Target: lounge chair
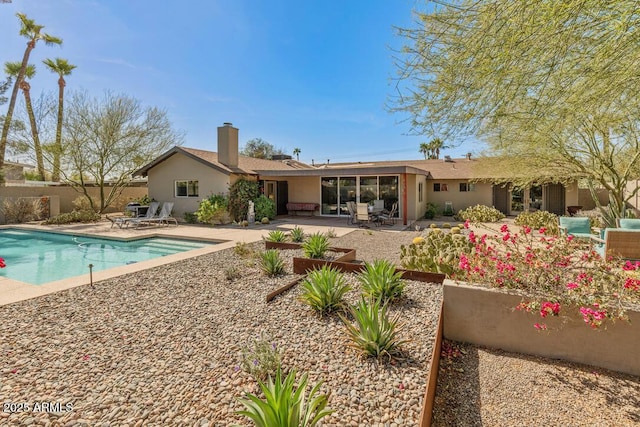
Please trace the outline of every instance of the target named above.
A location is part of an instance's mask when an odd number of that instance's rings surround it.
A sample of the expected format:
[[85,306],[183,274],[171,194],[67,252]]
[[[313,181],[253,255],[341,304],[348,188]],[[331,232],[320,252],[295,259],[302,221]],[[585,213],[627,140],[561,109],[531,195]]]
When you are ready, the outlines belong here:
[[127,227],[132,223],[138,226],[138,222],[144,219],[152,218],[157,211],[159,206],[159,202],[151,202],[144,217],[124,217],[126,216],[112,218],[108,216],[105,217],[112,223],[111,228],[116,225],[120,228]]
[[598,243],[593,247],[603,258],[614,257],[619,257],[625,259],[636,260],[640,260],[640,229],[632,230],[614,229],[608,228],[604,230],[604,238],[599,238],[591,235],[591,240]]
[[590,239],[592,236],[590,218],[586,217],[572,217],[560,216],[559,219],[559,226],[561,234],[570,235],[576,238],[583,239]]
[[164,202],[158,216],[150,217],[152,218],[141,219],[141,221],[150,224],[154,223],[159,224],[165,223],[168,227],[169,222],[173,222],[177,227],[178,223],[177,219],[171,216],[171,212],[173,208],[174,204],[173,202]]
[[356,221],[356,203],[353,201],[346,201],[346,206],[349,216],[347,220],[348,225],[349,224],[354,224]]

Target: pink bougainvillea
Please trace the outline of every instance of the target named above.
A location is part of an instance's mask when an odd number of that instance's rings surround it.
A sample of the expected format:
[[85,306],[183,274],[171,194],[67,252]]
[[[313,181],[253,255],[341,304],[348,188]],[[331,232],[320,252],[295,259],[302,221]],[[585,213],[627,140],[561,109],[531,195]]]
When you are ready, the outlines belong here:
[[4,268],[6,267],[5,260],[2,258],[0,258],[0,268]]

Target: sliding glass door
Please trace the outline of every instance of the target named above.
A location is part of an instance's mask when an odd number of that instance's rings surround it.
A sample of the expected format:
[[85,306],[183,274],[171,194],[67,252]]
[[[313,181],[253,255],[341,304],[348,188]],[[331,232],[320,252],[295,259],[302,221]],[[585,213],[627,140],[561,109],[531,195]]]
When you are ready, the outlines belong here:
[[384,200],[384,208],[391,211],[393,204],[399,201],[399,180],[398,176],[355,176],[351,177],[321,177],[321,211],[322,215],[349,215],[346,206],[346,201],[354,201],[364,203],[369,203],[380,199]]

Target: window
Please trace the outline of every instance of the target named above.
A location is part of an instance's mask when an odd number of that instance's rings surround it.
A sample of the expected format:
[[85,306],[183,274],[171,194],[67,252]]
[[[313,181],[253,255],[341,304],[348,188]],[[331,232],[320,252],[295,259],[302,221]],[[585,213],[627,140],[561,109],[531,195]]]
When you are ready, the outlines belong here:
[[418,202],[422,202],[423,200],[423,183],[421,182],[419,183],[418,184]]
[[175,197],[199,197],[198,190],[198,180],[181,180],[175,182]]
[[434,192],[444,192],[448,191],[448,185],[446,184],[438,183],[434,183],[434,187],[433,188]]
[[460,183],[459,186],[459,191],[462,192],[468,192],[475,191],[475,184],[473,183]]

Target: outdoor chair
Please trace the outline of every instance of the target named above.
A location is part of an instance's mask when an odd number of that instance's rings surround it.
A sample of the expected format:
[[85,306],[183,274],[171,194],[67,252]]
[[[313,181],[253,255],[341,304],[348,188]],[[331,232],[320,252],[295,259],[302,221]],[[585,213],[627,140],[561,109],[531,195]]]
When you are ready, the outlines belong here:
[[353,201],[347,201],[346,203],[346,207],[348,212],[349,218],[348,216],[347,223],[350,224],[354,224],[356,221],[356,203]]
[[131,224],[139,225],[138,221],[145,219],[148,219],[153,217],[157,211],[159,206],[159,202],[151,202],[145,216],[136,218],[132,217],[124,217],[126,216],[112,218],[108,216],[105,217],[112,223],[111,228],[116,225],[120,228],[127,227]]
[[378,216],[378,220],[381,225],[390,225],[388,224],[394,225],[395,223],[395,217],[397,210],[398,203],[394,202],[390,211],[386,211],[382,213],[382,214]]
[[360,227],[369,227],[365,224],[369,224],[372,220],[371,216],[370,216],[367,203],[356,203],[356,219]]
[[603,258],[618,257],[625,259],[636,260],[640,260],[640,229],[628,230],[608,228],[604,230],[604,238],[599,238],[591,235],[591,240],[597,243],[593,247]]
[[169,222],[173,222],[177,226],[178,224],[177,219],[171,216],[171,212],[173,208],[174,204],[173,202],[164,202],[158,216],[154,216],[149,218],[141,218],[140,221],[145,223],[152,224],[152,223],[169,225]]
[[621,229],[628,230],[640,230],[640,219],[636,218],[618,218],[617,220],[616,218],[617,227]]
[[591,229],[590,218],[586,217],[572,217],[560,216],[559,219],[559,226],[561,234],[569,236],[570,235],[576,238],[583,239],[590,239],[592,236]]

